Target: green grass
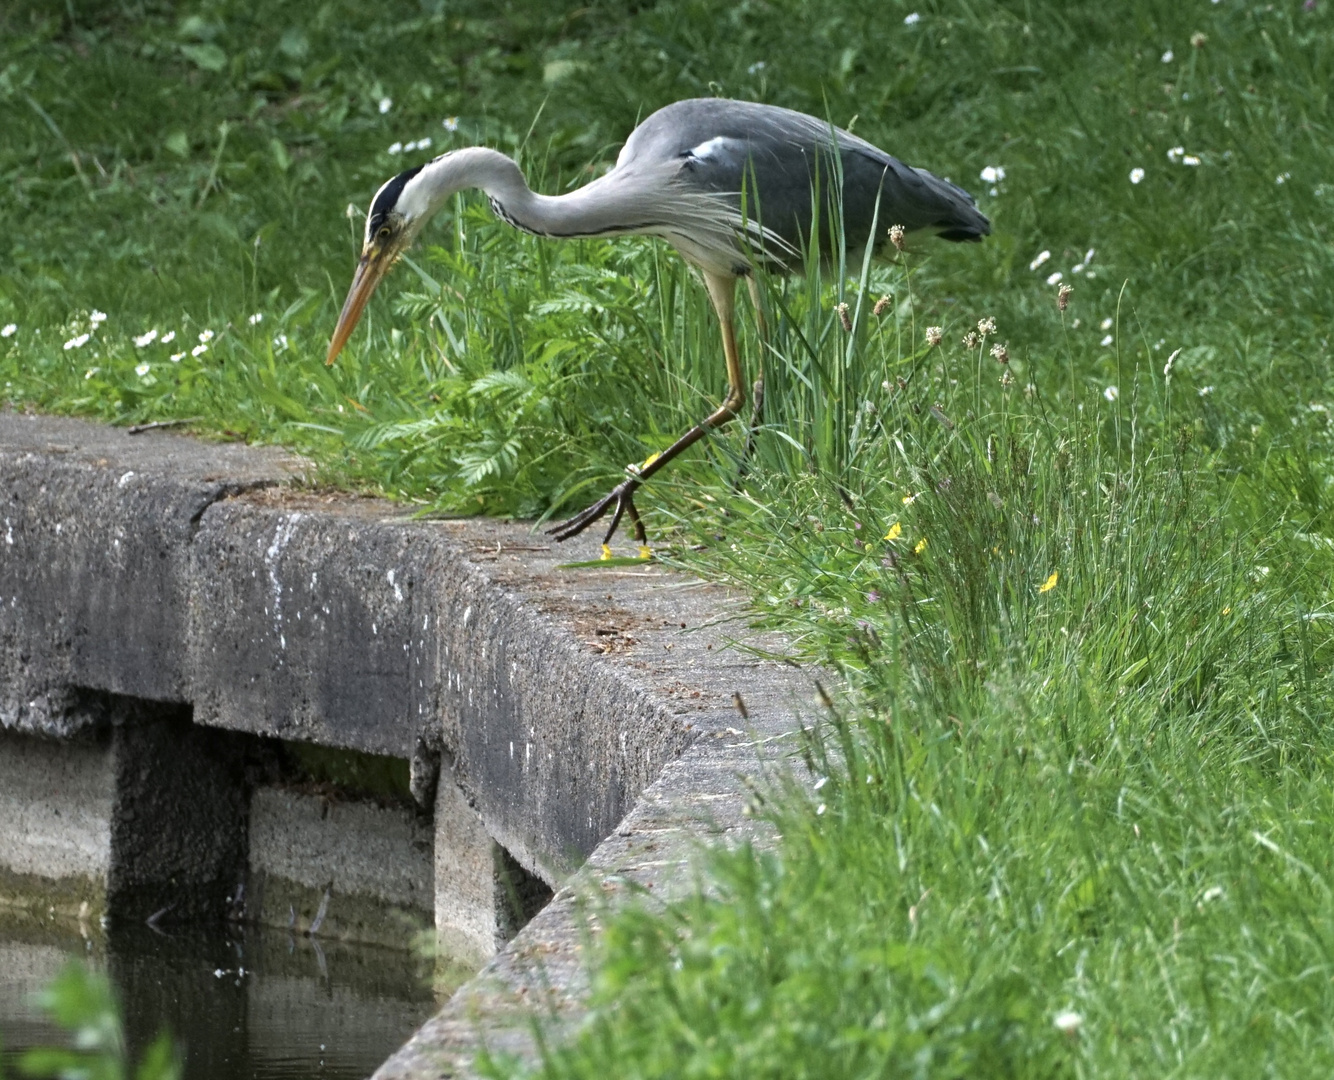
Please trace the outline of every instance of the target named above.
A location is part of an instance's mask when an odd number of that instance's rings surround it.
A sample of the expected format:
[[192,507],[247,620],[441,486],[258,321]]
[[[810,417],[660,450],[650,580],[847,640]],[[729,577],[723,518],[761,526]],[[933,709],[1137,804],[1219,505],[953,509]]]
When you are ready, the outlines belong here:
[[[742,433],[725,433],[672,467],[639,500],[667,559],[749,590],[755,618],[789,632],[795,652],[845,673],[850,701],[802,749],[812,769],[780,759],[762,804],[784,838],[774,853],[712,852],[709,890],[666,908],[612,915],[595,953],[595,1009],[586,1027],[542,1066],[547,1076],[1310,1076],[1332,1069],[1331,590],[1334,567],[1334,388],[1331,384],[1334,16],[1329,4],[993,3],[889,7],[847,3],[590,5],[324,4],[267,1],[66,8],[18,2],[0,14],[0,230],[11,256],[0,264],[0,365],[11,402],[126,421],[199,416],[198,431],[299,445],[333,479],[445,509],[541,515],[586,501],[705,412],[723,391],[717,335],[701,288],[670,251],[651,242],[545,244],[494,223],[477,197],[460,198],[376,299],[349,352],[326,371],[322,353],[351,271],[359,225],[343,215],[405,161],[387,146],[430,135],[434,150],[481,140],[517,154],[543,191],[565,190],[608,162],[637,117],[672,99],[715,91],[812,110],[975,190],[996,231],[982,246],[932,247],[888,265],[835,267],[768,284],[767,424],[742,491],[732,491]],[[986,316],[998,330],[976,348],[959,343]],[[171,346],[131,342],[149,329],[178,332]],[[753,365],[762,347],[745,319],[742,344]],[[1076,289],[1058,312],[1053,270]],[[994,193],[977,177],[986,165],[1006,170]]]

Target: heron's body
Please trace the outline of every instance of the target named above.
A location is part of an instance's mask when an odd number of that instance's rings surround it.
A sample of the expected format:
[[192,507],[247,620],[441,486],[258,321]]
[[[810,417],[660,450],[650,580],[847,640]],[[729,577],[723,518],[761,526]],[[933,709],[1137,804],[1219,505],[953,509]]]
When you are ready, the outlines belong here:
[[626,509],[642,534],[630,497],[641,482],[703,434],[734,416],[745,397],[732,325],[734,285],[737,277],[750,277],[756,267],[799,268],[819,214],[818,243],[827,256],[841,231],[832,225],[841,211],[843,243],[849,252],[883,244],[891,224],[911,233],[929,231],[949,240],[980,240],[991,228],[966,192],[926,171],[908,166],[871,144],[812,116],[769,105],[710,98],[679,101],[652,114],[630,134],[612,170],[585,186],[558,197],[533,193],[514,161],[486,147],[456,150],[390,179],[377,193],[367,218],[364,254],[329,351],[329,363],[337,355],[379,279],[453,193],[466,188],[482,188],[499,218],[524,231],[555,239],[647,235],[663,238],[701,271],[722,325],[730,391],[724,405],[655,460],[635,472],[608,497],[555,530],[560,540],[576,534],[616,503],[608,540]]

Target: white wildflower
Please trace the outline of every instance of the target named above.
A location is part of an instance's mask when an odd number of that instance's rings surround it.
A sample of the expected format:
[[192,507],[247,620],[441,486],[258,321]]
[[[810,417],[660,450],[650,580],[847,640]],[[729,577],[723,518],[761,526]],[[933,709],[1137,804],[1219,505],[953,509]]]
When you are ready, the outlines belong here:
[[1030,270],[1035,271],[1050,259],[1051,255],[1050,250],[1043,249],[1030,263]]
[[432,139],[429,137],[423,137],[417,141],[416,148],[420,150],[428,149],[432,144]]
[[190,350],[191,355],[196,358],[202,355],[208,351],[208,345],[201,343]]
[[87,370],[84,376],[85,380],[91,380],[100,370],[100,368],[92,367]]
[[442,122],[442,127],[448,132],[453,133],[457,131],[459,127],[459,118],[456,116],[446,117]]
[[89,333],[83,333],[66,341],[63,347],[66,351],[81,347],[86,344],[90,337]]
[[921,19],[920,13],[916,12],[913,12],[904,17],[904,25],[911,26],[916,25]]
[[1215,885],[1205,890],[1201,898],[1202,902],[1206,903],[1223,897],[1225,891],[1222,886]]
[[1103,394],[1104,398],[1109,402],[1115,402],[1119,397],[1119,387],[1114,385],[1109,385],[1104,389]]
[[1203,397],[1208,396],[1214,392],[1214,385],[1202,386],[1198,391],[1198,396]]
[[17,331],[17,325],[11,322],[5,325],[0,331],[0,338],[7,338],[13,336]]
[[144,377],[148,375],[150,370],[150,364],[146,361],[137,365],[134,370],[137,375],[141,377]]
[[1291,172],[1285,172],[1275,177],[1275,184],[1281,185],[1291,178]]
[[1183,146],[1177,146],[1169,149],[1166,153],[1168,160],[1175,164],[1185,153]]
[[404,148],[402,142],[397,141],[389,146],[387,153],[391,155],[397,155],[403,152]]
[[1114,342],[1114,336],[1108,332],[1101,340],[1100,345],[1103,347],[1110,347]]
[[178,352],[171,355],[170,358],[171,362],[178,363],[183,359],[186,354],[183,352]]
[[1170,63],[1174,60],[1174,52],[1169,48],[1161,55],[1161,62],[1165,64]]
[[94,328],[98,327],[102,322],[106,321],[108,316],[100,310],[94,309],[89,316],[90,325]]
[[1072,1010],[1065,1010],[1055,1015],[1053,1019],[1054,1026],[1064,1035],[1068,1037],[1074,1037],[1082,1024],[1082,1016]]
[[753,76],[760,73],[765,69],[766,65],[765,61],[757,61],[748,66],[747,73]]
[[1195,167],[1201,165],[1201,159],[1195,155],[1184,155],[1181,160],[1182,165],[1185,166]]
[[132,341],[137,348],[143,348],[154,342],[158,336],[158,331],[155,329],[150,329],[141,335],[135,336]]
[[262,322],[264,316],[262,312],[257,312],[248,317],[247,321],[252,327]]
[[1059,271],[1055,271],[1047,277],[1046,282],[1049,286],[1053,286],[1059,283],[1063,278],[1063,273]]
[[210,329],[205,329],[198,334],[198,339],[201,344],[205,344],[209,342],[214,338],[214,332]]
[[989,184],[996,184],[1004,180],[1006,173],[1003,166],[995,165],[989,165],[984,167],[980,174],[980,178],[985,182]]
[[1131,169],[1129,175],[1129,179],[1132,185],[1137,185],[1145,178],[1145,169],[1138,167]]
[[165,345],[174,341],[176,337],[176,333],[174,330],[168,332],[161,337],[160,343]]
[[386,96],[381,98],[378,103],[378,110],[381,115],[386,114],[392,109],[393,103],[392,99]]
[[1100,324],[1100,329],[1106,331],[1112,328],[1113,324],[1113,319],[1110,317],[1106,317]]
[[273,345],[281,351],[287,349],[288,345],[288,338],[285,333],[281,333],[273,338]]

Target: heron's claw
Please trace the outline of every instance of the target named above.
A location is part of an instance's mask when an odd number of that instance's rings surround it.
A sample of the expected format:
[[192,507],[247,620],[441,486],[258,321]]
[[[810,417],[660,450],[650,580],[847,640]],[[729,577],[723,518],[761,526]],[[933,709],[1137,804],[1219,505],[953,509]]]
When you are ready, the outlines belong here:
[[611,522],[603,539],[603,545],[609,543],[623,516],[628,515],[634,527],[635,538],[640,545],[646,544],[646,535],[643,524],[633,502],[633,495],[642,482],[632,477],[619,484],[604,498],[565,521],[547,530],[547,534],[562,542],[579,534],[606,514],[614,503],[615,508]]

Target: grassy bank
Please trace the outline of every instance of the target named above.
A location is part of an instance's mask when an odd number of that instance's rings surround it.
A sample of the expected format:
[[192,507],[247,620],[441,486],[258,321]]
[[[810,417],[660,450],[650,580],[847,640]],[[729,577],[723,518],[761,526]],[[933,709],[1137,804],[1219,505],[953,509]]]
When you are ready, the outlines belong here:
[[[1328,3],[1008,4],[875,9],[845,3],[468,6],[263,3],[9,7],[0,17],[0,230],[11,256],[0,267],[0,365],[10,402],[129,421],[196,416],[200,432],[299,445],[334,479],[454,511],[544,514],[589,498],[700,415],[723,388],[716,333],[701,288],[670,252],[650,242],[543,244],[494,222],[478,198],[460,198],[376,300],[349,353],[331,370],[321,363],[361,228],[344,214],[396,169],[450,146],[485,141],[518,155],[543,191],[565,190],[607,164],[637,116],[678,97],[717,92],[812,110],[973,189],[996,230],[983,246],[925,248],[893,263],[768,283],[767,424],[743,490],[733,491],[741,435],[725,434],[674,467],[640,501],[667,557],[750,590],[756,616],[790,632],[796,651],[845,671],[856,703],[804,749],[817,775],[781,784],[765,805],[785,838],[776,854],[715,854],[708,897],[610,920],[596,976],[600,1007],[581,1036],[546,1062],[549,1076],[1294,1076],[1329,1071],[1331,1044],[1330,750],[1331,388],[1334,18]],[[748,324],[742,342],[753,363],[761,347]]]

